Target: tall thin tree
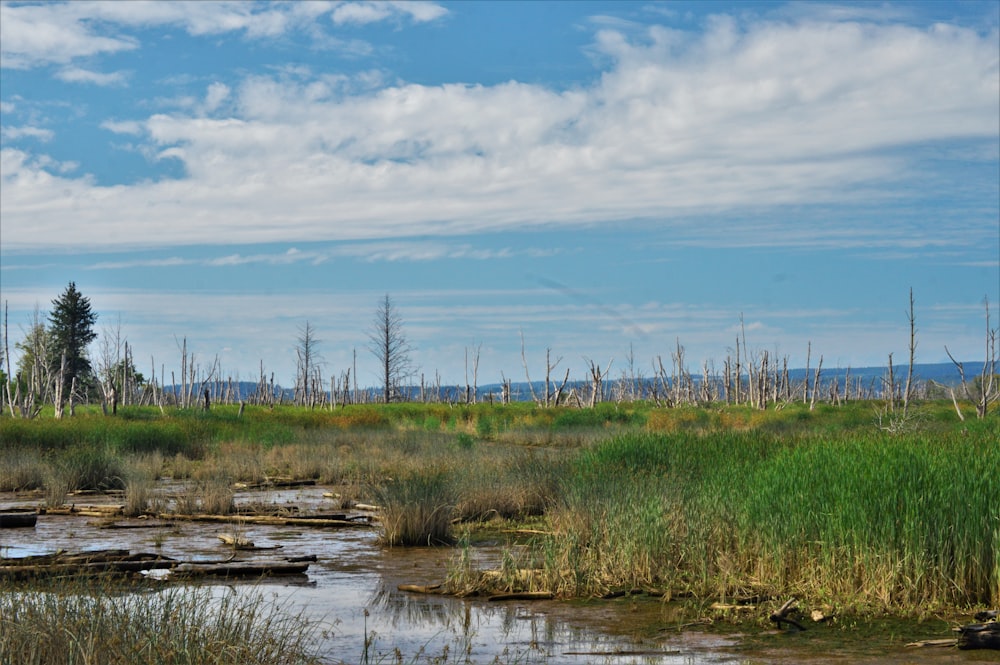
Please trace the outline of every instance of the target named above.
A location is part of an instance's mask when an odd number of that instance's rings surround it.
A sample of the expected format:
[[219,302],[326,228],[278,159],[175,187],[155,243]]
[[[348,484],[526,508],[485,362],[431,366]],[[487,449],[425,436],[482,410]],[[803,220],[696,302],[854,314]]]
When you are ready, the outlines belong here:
[[379,302],[368,333],[369,348],[379,364],[379,369],[383,385],[383,402],[388,403],[400,397],[400,389],[404,380],[412,374],[411,352],[412,348],[405,335],[402,318],[396,306],[388,294]]
[[321,341],[317,338],[315,329],[308,320],[300,327],[296,345],[297,365],[297,373],[296,386],[297,399],[303,405],[312,405],[311,397],[315,400],[315,396],[310,395],[310,386],[319,382],[314,380],[322,360],[318,351],[318,347]]

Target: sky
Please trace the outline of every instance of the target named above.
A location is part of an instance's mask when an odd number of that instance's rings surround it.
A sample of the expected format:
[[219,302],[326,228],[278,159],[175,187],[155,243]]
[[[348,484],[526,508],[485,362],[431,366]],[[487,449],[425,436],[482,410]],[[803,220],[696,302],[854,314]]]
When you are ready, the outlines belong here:
[[947,362],[945,347],[961,360],[983,361],[987,300],[995,327],[1000,317],[1000,2],[827,3],[697,2],[198,2],[2,2],[0,8],[0,303],[6,308],[11,346],[24,336],[36,308],[44,315],[72,280],[98,313],[97,333],[127,338],[139,368],[180,372],[180,344],[230,378],[255,381],[262,370],[284,386],[294,384],[297,342],[308,322],[328,378],[356,365],[359,384],[378,386],[378,369],[367,342],[377,304],[388,294],[403,322],[416,380],[464,385],[478,356],[478,384],[544,378],[547,349],[558,373],[586,379],[588,364],[650,376],[681,345],[692,369],[721,364],[742,337],[750,351],[840,369],[905,362],[909,344],[908,297],[913,290],[918,362]]

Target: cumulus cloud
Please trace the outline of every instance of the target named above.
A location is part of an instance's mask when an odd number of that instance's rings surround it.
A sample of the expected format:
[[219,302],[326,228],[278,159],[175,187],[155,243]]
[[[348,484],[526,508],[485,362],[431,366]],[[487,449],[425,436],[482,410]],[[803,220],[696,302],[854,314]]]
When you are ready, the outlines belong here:
[[128,36],[107,36],[98,34],[91,25],[81,20],[80,10],[83,3],[32,5],[13,5],[4,2],[0,6],[0,61],[3,67],[18,68],[28,68],[51,63],[67,63],[75,58],[134,49],[138,47],[138,41]]
[[[593,48],[611,63],[594,85],[562,91],[513,81],[491,86],[398,84],[371,90],[352,90],[320,77],[250,76],[231,89],[218,84],[190,108],[141,120],[142,136],[161,158],[181,161],[185,178],[106,187],[52,174],[37,160],[11,159],[4,180],[5,245],[13,249],[53,243],[153,246],[177,241],[202,243],[355,240],[482,232],[545,224],[591,224],[643,219],[682,225],[693,215],[793,205],[867,201],[900,194],[914,167],[899,149],[950,139],[996,139],[1000,93],[997,36],[941,24],[925,28],[852,21],[738,20],[716,16],[703,33],[684,33],[654,25],[636,35],[605,28],[597,33]],[[814,242],[816,231],[778,225],[761,242]],[[396,4],[338,4],[333,12],[398,12]],[[857,235],[857,226],[822,230],[831,244]]]

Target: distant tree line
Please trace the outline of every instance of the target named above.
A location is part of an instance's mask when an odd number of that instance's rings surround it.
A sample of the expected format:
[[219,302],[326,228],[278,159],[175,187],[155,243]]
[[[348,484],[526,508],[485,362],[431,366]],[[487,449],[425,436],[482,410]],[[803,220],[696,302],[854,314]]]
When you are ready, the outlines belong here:
[[[4,313],[3,346],[0,361],[0,412],[16,417],[34,418],[45,403],[54,405],[56,418],[72,412],[77,404],[99,402],[106,413],[115,414],[120,405],[139,404],[207,409],[218,402],[274,406],[285,401],[313,408],[334,408],[356,403],[404,401],[474,403],[481,399],[506,403],[515,399],[513,380],[502,374],[498,389],[482,394],[478,384],[480,347],[466,348],[466,385],[444,386],[437,371],[429,382],[413,363],[413,352],[399,308],[388,294],[379,300],[367,332],[368,348],[379,368],[379,387],[358,387],[356,349],[352,366],[325,379],[321,341],[309,320],[299,328],[295,346],[296,374],[294,389],[286,390],[260,365],[260,375],[249,392],[238,378],[224,377],[217,358],[206,364],[189,351],[186,337],[178,345],[181,355],[179,375],[159,365],[151,357],[149,378],[137,369],[132,348],[122,334],[120,322],[103,329],[94,359],[90,354],[97,318],[89,301],[71,281],[45,317],[36,308],[22,338],[13,345],[19,356],[13,368],[6,309]],[[587,358],[587,378],[572,381],[570,369],[556,373],[563,359],[545,349],[544,378],[533,382],[522,335],[523,395],[541,406],[594,407],[598,402],[643,400],[665,408],[687,405],[736,404],[763,409],[800,401],[812,408],[819,402],[835,404],[858,400],[879,400],[878,423],[885,430],[905,429],[912,420],[910,405],[917,398],[950,397],[960,418],[964,418],[958,400],[971,402],[979,419],[986,416],[992,404],[1000,400],[997,336],[986,301],[985,362],[974,376],[945,349],[958,371],[961,383],[951,387],[917,380],[913,371],[917,338],[912,289],[908,317],[910,329],[907,371],[895,367],[890,353],[883,377],[853,376],[851,371],[823,374],[823,356],[812,368],[812,347],[808,347],[805,371],[794,378],[786,357],[750,348],[742,325],[719,370],[710,360],[692,369],[679,339],[668,358],[654,357],[649,375],[643,372],[630,347],[618,376],[612,376],[613,357],[602,366]]]

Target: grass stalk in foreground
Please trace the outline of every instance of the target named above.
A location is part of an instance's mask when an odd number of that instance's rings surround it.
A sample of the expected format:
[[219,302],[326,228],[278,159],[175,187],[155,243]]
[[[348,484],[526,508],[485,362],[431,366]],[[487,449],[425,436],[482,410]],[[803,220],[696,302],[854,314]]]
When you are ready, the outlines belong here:
[[0,590],[0,662],[24,665],[68,665],[78,663],[101,663],[107,665],[130,665],[137,662],[160,665],[302,665],[319,662],[307,649],[315,629],[303,616],[286,614],[281,606],[267,600],[254,590],[228,591],[219,599],[206,587],[171,587],[155,592],[121,590],[105,579],[94,584],[60,582],[60,587],[20,591]]

